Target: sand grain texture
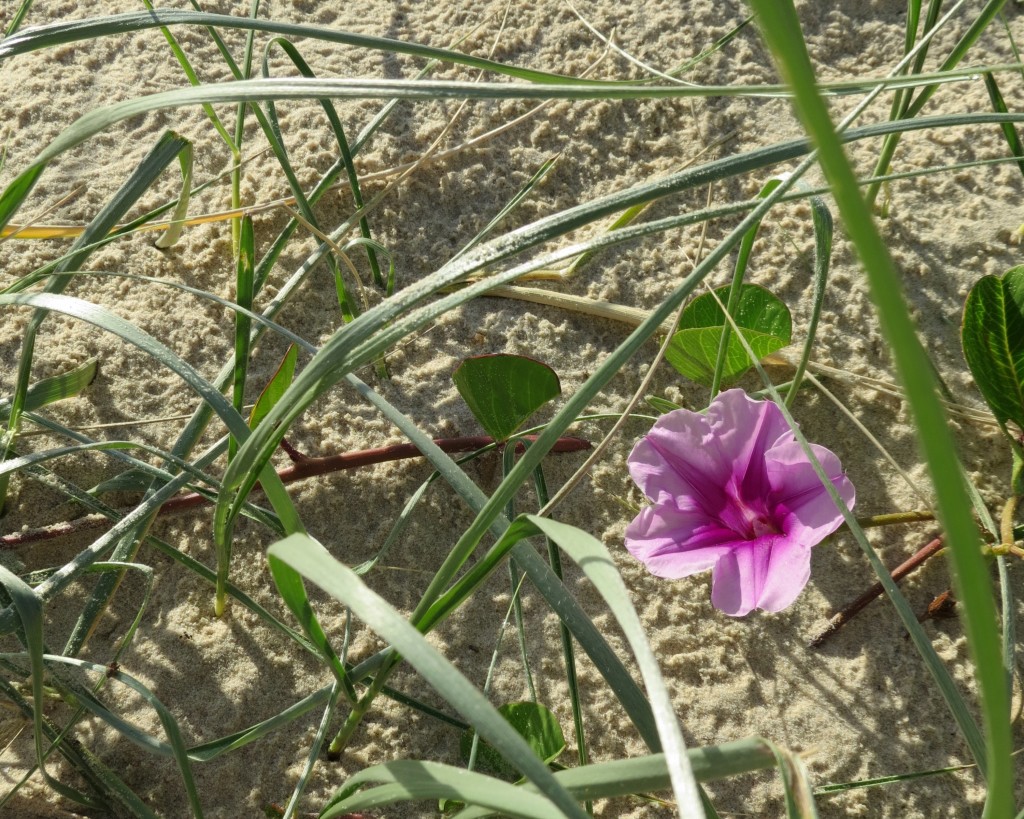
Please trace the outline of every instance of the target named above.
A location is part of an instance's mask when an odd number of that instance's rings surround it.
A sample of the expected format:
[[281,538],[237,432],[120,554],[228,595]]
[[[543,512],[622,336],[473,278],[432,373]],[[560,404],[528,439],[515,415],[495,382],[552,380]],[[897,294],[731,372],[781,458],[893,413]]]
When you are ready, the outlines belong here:
[[[691,746],[760,735],[803,753],[818,784],[969,763],[968,751],[890,606],[878,602],[820,652],[804,647],[834,610],[872,581],[853,538],[841,534],[815,553],[811,584],[793,607],[781,615],[731,620],[710,607],[708,576],[668,583],[649,576],[621,547],[630,504],[642,500],[626,476],[625,457],[644,426],[632,422],[558,516],[602,538],[617,559],[659,657]],[[375,237],[394,254],[400,288],[437,269],[495,215],[549,156],[562,152],[556,168],[504,225],[505,229],[672,171],[728,131],[737,131],[718,156],[801,135],[787,101],[715,98],[635,102],[553,102],[525,124],[410,175],[370,218]],[[266,718],[330,682],[326,670],[238,605],[215,620],[210,589],[166,559],[144,549],[157,577],[141,630],[120,667],[145,683],[176,714],[187,743],[206,742]],[[1014,233],[1024,220],[1020,169],[1005,165],[893,183],[884,234],[900,268],[925,343],[950,391],[965,404],[981,405],[959,351],[959,313],[970,284],[1022,261]],[[434,437],[479,432],[451,384],[451,373],[464,356],[490,352],[526,353],[554,365],[570,395],[629,332],[624,324],[515,300],[480,299],[446,316],[388,356],[393,379],[377,388]],[[186,84],[159,30],[16,56],[0,67],[0,142],[8,148],[0,182],[4,186],[76,117],[99,106]],[[197,397],[140,353],[82,323],[51,315],[37,344],[35,378],[62,372],[95,356],[101,375],[82,397],[54,406],[53,415],[67,425],[138,421],[191,412]],[[168,127],[194,141],[198,181],[225,171],[231,158],[200,109],[151,112],[106,130],[52,163],[18,218],[40,212],[79,185],[85,190],[43,220],[82,224],[94,215]],[[291,489],[309,531],[349,565],[371,556],[428,468],[407,461],[307,481]],[[263,16],[444,46],[469,33],[461,49],[486,57],[497,35],[503,3],[293,2],[267,2]],[[211,379],[230,355],[233,329],[227,311],[168,288],[112,276],[85,276],[67,291],[131,319]],[[663,70],[693,56],[744,18],[741,2],[657,2],[632,9],[613,2],[579,3],[588,19],[624,49]],[[314,713],[265,739],[194,769],[209,817],[256,816],[269,803],[286,803],[317,726]],[[885,74],[902,47],[905,2],[882,0],[801,7],[811,53],[823,80]],[[693,269],[700,229],[691,228],[602,253],[557,290],[652,309]],[[384,700],[369,715],[342,761],[318,765],[303,806],[315,811],[348,776],[369,764],[402,757],[458,763],[458,730]],[[176,247],[160,252],[147,233],[113,244],[91,256],[87,269],[173,279],[231,298],[234,282],[229,225],[222,222],[188,229]],[[893,379],[861,270],[842,234],[837,232],[830,289],[814,358],[849,373]],[[562,3],[514,2],[492,58],[537,69],[582,75],[604,48]],[[435,486],[371,585],[406,612],[472,516],[449,489]],[[860,515],[921,507],[922,501],[833,406],[810,390],[795,412],[807,437],[836,451],[857,486]],[[980,812],[981,780],[969,771],[820,800],[821,816],[960,817]],[[791,304],[797,341],[810,311],[810,208],[799,202],[779,207],[764,224],[748,274]],[[288,440],[312,456],[400,441],[397,430],[341,385],[299,419]],[[149,755],[101,724],[85,721],[77,736],[166,817],[187,816],[185,793],[170,761]],[[430,639],[481,686],[509,596],[503,574]],[[450,101],[402,105],[356,162],[363,174],[418,158],[459,107]],[[834,389],[909,473],[917,490],[927,484],[902,403],[856,384],[834,383]],[[896,171],[1006,154],[997,127],[909,133],[893,159]],[[310,102],[278,105],[291,159],[303,184],[311,185],[336,159],[337,147],[318,105]],[[641,754],[641,742],[594,667],[581,662],[595,760]],[[540,697],[571,727],[556,624],[534,592],[524,602]],[[321,77],[412,77],[423,60],[302,40],[301,53]],[[776,72],[756,32],[750,27],[686,78],[704,84],[775,82]],[[278,320],[314,343],[323,343],[341,324],[329,272],[322,266]],[[267,532],[245,522],[235,544],[231,579],[263,605],[283,613],[266,567]],[[764,774],[715,783],[708,788],[723,815],[778,816],[783,810],[778,779]],[[998,501],[1007,469],[992,431],[957,422],[962,457],[990,503]],[[19,480],[3,531],[65,519],[75,512],[50,490]],[[458,117],[442,148],[456,145],[529,110],[527,101],[474,102]],[[142,602],[141,583],[129,575],[86,656],[103,663]],[[214,561],[209,512],[158,523],[153,532],[211,566]],[[0,285],[8,285],[67,248],[63,242],[11,241],[0,245]],[[260,154],[245,164],[242,198],[251,205],[284,196],[288,186],[272,158]],[[25,26],[142,8],[130,0],[77,3],[38,0]],[[650,343],[594,403],[593,412],[613,412],[624,407],[657,350]],[[182,27],[175,32],[206,83],[230,78],[205,30]],[[5,393],[14,381],[28,311],[6,309],[0,322],[0,359]],[[960,684],[972,686],[961,624],[950,619],[927,626]],[[523,699],[527,694],[510,630],[491,690],[495,703]],[[876,546],[893,565],[932,537],[931,525],[871,533]],[[940,89],[927,113],[991,110],[977,81]],[[90,541],[81,537],[18,552],[24,569],[60,565]],[[95,455],[62,464],[62,473],[85,488],[118,472],[116,463]],[[653,391],[689,406],[705,406],[707,392],[661,367]],[[905,585],[910,601],[921,610],[949,581],[940,560]],[[624,644],[593,591],[570,568],[568,584],[625,657]],[[116,686],[105,695],[134,724],[162,737],[157,716]],[[995,24],[968,58],[974,64],[1012,61],[1006,33]],[[281,285],[316,244],[300,230],[271,275],[270,292]],[[171,446],[182,422],[114,429],[109,436]],[[0,778],[10,783],[33,757],[29,730],[0,756]],[[10,808],[14,815],[65,815],[39,783]],[[720,204],[756,194],[768,173],[715,186],[711,199]],[[269,337],[254,353],[253,383],[269,379],[285,347]],[[379,100],[337,104],[351,137],[379,110]],[[600,807],[604,817],[669,816],[668,810],[634,800]],[[334,226],[352,211],[344,189],[317,206],[323,225]],[[393,687],[450,710],[412,671],[402,671]],[[706,190],[655,203],[652,218],[700,207]],[[288,216],[275,210],[256,219],[258,249],[265,249]],[[48,641],[60,647],[76,613],[64,605],[50,614]],[[213,212],[230,205],[224,183],[198,196],[189,212]],[[639,77],[636,67],[611,54],[596,75],[615,79]],[[549,461],[548,482],[558,486],[582,459],[575,455]],[[468,468],[486,491],[498,484],[500,465],[486,461]],[[382,642],[357,628],[349,656],[368,657]],[[151,206],[175,194],[175,166],[145,199]],[[1024,91],[1020,76],[1002,75],[1002,90],[1012,110]],[[859,172],[871,172],[877,144],[852,147]],[[339,634],[345,623],[339,606],[323,604],[324,627]],[[432,804],[382,810],[385,817],[432,816]],[[222,0],[203,4],[207,11],[243,15],[249,4]],[[947,52],[965,27],[958,22],[937,38],[933,53]],[[1024,41],[1020,6],[1008,3],[1004,14],[1019,43]],[[737,222],[727,219],[708,226],[710,248]],[[435,77],[471,80],[476,72],[449,66]],[[608,425],[584,424],[577,432],[596,441]],[[864,122],[885,119],[887,101],[870,109]],[[278,51],[272,60],[274,75],[292,74]],[[226,31],[226,42],[240,54],[244,34]],[[0,0],[0,27],[19,4]],[[856,103],[841,97],[832,103],[836,118]],[[266,144],[251,122],[248,151]],[[728,265],[711,275],[713,285],[728,281]]]

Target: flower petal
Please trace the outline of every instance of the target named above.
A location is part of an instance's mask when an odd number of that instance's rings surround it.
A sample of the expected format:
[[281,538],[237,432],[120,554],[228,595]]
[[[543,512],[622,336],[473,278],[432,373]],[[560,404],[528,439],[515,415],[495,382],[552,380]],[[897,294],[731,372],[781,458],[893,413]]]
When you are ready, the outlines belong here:
[[[843,521],[842,515],[821,483],[799,443],[791,442],[776,447],[766,454],[766,469],[772,486],[773,516],[787,535],[809,547],[815,545],[840,527]],[[852,509],[855,502],[855,487],[843,472],[838,457],[826,448],[811,444],[812,450],[847,506]]]
[[809,580],[811,551],[800,543],[784,536],[765,536],[742,544],[720,559],[713,572],[712,604],[726,614],[733,616],[744,616],[756,607],[772,612],[781,611],[793,603]]
[[719,394],[708,408],[707,416],[718,452],[718,461],[729,465],[734,485],[742,498],[756,498],[766,496],[770,487],[764,468],[764,457],[766,452],[783,442],[794,440],[793,433],[775,402],[753,400],[740,389],[732,389]]
[[659,577],[680,578],[712,568],[721,557],[731,551],[735,544],[735,533],[718,526],[700,512],[684,512],[671,507],[649,507],[643,509],[626,529],[625,544],[631,554],[645,564],[650,572]]
[[636,444],[627,461],[632,478],[648,498],[658,505],[670,503],[681,509],[701,509],[710,515],[726,503],[724,488],[731,473],[731,464],[718,457],[710,428],[704,416],[687,410],[675,410],[661,416],[647,435]]

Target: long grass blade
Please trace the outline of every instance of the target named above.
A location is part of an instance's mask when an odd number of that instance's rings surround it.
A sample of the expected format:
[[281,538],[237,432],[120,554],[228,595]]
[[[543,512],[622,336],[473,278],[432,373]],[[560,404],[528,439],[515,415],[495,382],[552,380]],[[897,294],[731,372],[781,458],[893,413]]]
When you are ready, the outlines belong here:
[[1008,699],[997,632],[997,618],[988,575],[952,440],[938,398],[928,359],[916,335],[904,302],[894,264],[877,230],[832,125],[824,103],[815,86],[814,74],[792,3],[752,0],[762,31],[794,93],[796,108],[819,149],[821,165],[830,183],[845,226],[865,267],[882,327],[907,394],[921,446],[939,500],[939,513],[950,545],[955,586],[963,606],[965,626],[974,662],[986,729],[985,749],[971,747],[988,780],[987,816],[1006,816],[1012,812],[1012,772],[1010,762],[1010,734],[1006,716]]
[[474,686],[458,671],[408,622],[383,599],[373,592],[348,568],[336,560],[318,543],[305,535],[296,534],[271,546],[267,553],[275,578],[283,567],[289,567],[353,610],[354,614],[393,645],[442,696],[474,726],[476,730],[539,788],[566,816],[586,819],[586,814],[573,799],[555,780],[552,774],[525,741]]

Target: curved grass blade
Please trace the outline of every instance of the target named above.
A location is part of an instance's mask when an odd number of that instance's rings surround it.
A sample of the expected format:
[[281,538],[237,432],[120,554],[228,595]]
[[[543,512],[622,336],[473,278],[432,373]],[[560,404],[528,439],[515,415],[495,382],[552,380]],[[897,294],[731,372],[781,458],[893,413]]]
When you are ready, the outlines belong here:
[[602,596],[614,615],[632,650],[649,695],[663,750],[667,758],[672,787],[681,817],[699,816],[702,810],[696,782],[687,762],[686,749],[676,714],[653,652],[647,640],[645,630],[631,602],[627,589],[606,548],[592,536],[572,526],[540,517],[528,515],[524,517],[540,533],[551,539],[577,563]]
[[[656,726],[646,699],[630,674],[591,620],[582,610],[550,568],[529,545],[517,543],[511,548],[517,563],[552,608],[576,636],[580,644],[616,693],[644,741],[651,747],[660,749]],[[481,490],[461,469],[409,420],[368,387],[349,375],[350,382],[357,382],[361,393],[384,413],[417,447],[471,508],[479,514],[489,502]],[[426,617],[433,604],[465,560],[462,554],[472,541],[464,535],[435,577],[414,613],[413,623],[424,633],[462,603],[452,598],[447,612],[432,612],[433,618]],[[358,680],[377,670],[386,660],[387,652],[383,652],[351,671],[352,678]],[[491,533],[499,540],[509,525],[508,520],[500,515],[491,525]],[[535,446],[530,446],[524,458],[534,451]]]
[[586,815],[568,793],[556,783],[553,776],[525,742],[476,688],[458,671],[408,622],[383,599],[370,590],[351,570],[336,560],[318,543],[305,534],[295,534],[269,547],[268,558],[276,581],[282,568],[301,575],[347,606],[372,629],[388,640],[419,673],[496,748],[521,772],[538,785],[541,791],[568,816],[586,819]]
[[[325,807],[321,817],[336,817],[344,811],[362,810],[402,800],[401,787],[414,782],[418,792],[425,794],[422,798],[432,798],[426,776],[432,778],[439,788],[458,789],[460,778],[467,775],[466,770],[431,762],[400,760],[367,768],[351,777]],[[671,786],[665,754],[653,754],[644,756],[610,761],[558,771],[553,776],[580,801],[626,796],[642,792],[662,791]],[[711,781],[745,773],[773,768],[778,763],[770,744],[760,739],[746,739],[715,746],[687,750],[688,761],[700,781]],[[509,805],[519,805],[522,798],[532,795],[536,789],[530,782],[515,786],[475,774],[471,787],[502,786],[514,788],[509,801],[491,808],[468,808],[457,814],[458,819],[476,819],[497,814],[505,814]],[[383,783],[380,788],[356,793],[357,788],[372,783]],[[479,798],[488,804],[494,801],[482,792]],[[554,815],[549,812],[528,815],[548,818]]]
[[172,212],[169,225],[163,235],[156,240],[155,246],[160,249],[166,249],[172,247],[179,239],[184,226],[184,222],[187,218],[192,186],[193,164],[193,149],[190,143],[186,145],[179,154],[179,163],[181,168],[182,182],[181,192]]
[[[250,433],[244,420],[213,386],[199,375],[194,369],[153,338],[119,317],[97,306],[78,299],[54,293],[0,295],[0,305],[22,305],[65,313],[99,327],[118,336],[141,349],[160,364],[172,370],[197,392],[202,399],[218,414],[235,437],[243,441]],[[302,531],[302,524],[280,480],[272,468],[261,469],[260,478],[266,493],[287,531]],[[230,553],[229,545],[218,553],[218,588],[216,600],[222,612]],[[130,514],[122,523],[134,517]]]
[[[67,762],[91,787],[96,794],[101,808],[113,812],[119,804],[129,815],[143,819],[157,819],[157,815],[97,757],[83,745],[65,742],[66,729],[60,730],[44,715],[43,730],[50,744],[46,754],[59,753]],[[33,708],[7,680],[0,676],[0,693],[17,709],[31,721]],[[4,809],[23,784],[35,773],[37,767],[31,766],[21,780],[13,785],[0,800],[0,810]]]
[[[364,204],[352,155],[344,130],[335,108],[331,102],[325,99],[320,101],[339,147],[340,156],[349,180],[355,211],[362,211]],[[301,75],[308,78],[315,78],[315,74],[294,45],[286,39],[274,38],[266,45],[263,63],[263,77],[269,77],[269,64],[268,59],[270,48],[275,45],[281,48],[293,63]],[[359,222],[362,238],[367,240],[366,251],[374,282],[379,288],[384,288],[386,284],[382,276],[374,247],[368,221],[365,216],[361,216]]]
[[44,682],[45,678],[43,628],[43,605],[37,593],[8,569],[0,565],[0,584],[17,616],[17,636],[25,647],[30,669],[30,684],[32,696],[32,717],[34,745],[37,765],[48,786],[58,793],[83,805],[96,807],[95,802],[83,793],[64,785],[51,777],[45,766],[46,752],[44,745],[44,713],[45,705]]
[[[71,276],[67,272],[81,266],[92,252],[91,244],[106,236],[119,220],[163,171],[169,162],[189,145],[188,141],[168,131],[159,139],[154,147],[112,198],[92,220],[86,230],[76,241],[62,263],[54,268],[53,274],[46,284],[45,292],[60,293],[70,284]],[[34,355],[34,348],[37,332],[46,315],[45,311],[35,311],[22,336],[22,350],[7,425],[7,431],[0,448],[0,460],[5,459],[14,445],[24,407]],[[0,479],[0,511],[5,503],[8,485],[6,479]],[[30,168],[23,177],[36,178]],[[16,179],[11,187],[17,187],[19,183]]]
[[47,663],[64,665],[102,674],[109,680],[118,682],[133,690],[157,713],[168,739],[168,743],[163,743],[119,717],[104,706],[100,700],[83,689],[77,689],[77,703],[95,716],[112,726],[118,733],[148,751],[172,757],[179,768],[187,793],[192,814],[197,819],[201,819],[203,813],[191,769],[191,763],[176,720],[168,709],[146,686],[122,670],[74,658],[47,654],[43,658]]
[[[98,370],[98,359],[90,359],[69,372],[39,380],[28,387],[22,412],[31,412],[49,404],[78,395],[95,380]],[[9,417],[12,401],[8,399],[0,399],[0,420]]]

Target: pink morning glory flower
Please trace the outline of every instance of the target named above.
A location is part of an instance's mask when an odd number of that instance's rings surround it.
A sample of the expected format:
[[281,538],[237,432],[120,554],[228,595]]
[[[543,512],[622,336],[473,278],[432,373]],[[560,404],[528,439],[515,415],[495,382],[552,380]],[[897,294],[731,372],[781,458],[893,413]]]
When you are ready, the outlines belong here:
[[[753,400],[740,389],[719,393],[704,414],[679,409],[661,416],[648,434],[637,443],[628,459],[630,475],[651,502],[626,528],[626,548],[656,576],[679,579],[712,568],[712,603],[727,615],[744,616],[756,607],[775,613],[791,605],[809,580],[811,549],[836,530],[844,520],[774,402]],[[856,493],[834,453],[814,444],[811,448],[846,505],[852,509]]]

